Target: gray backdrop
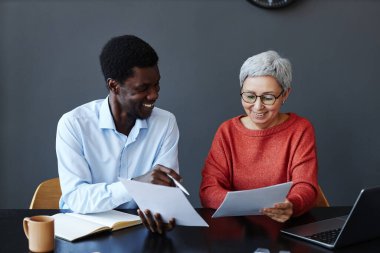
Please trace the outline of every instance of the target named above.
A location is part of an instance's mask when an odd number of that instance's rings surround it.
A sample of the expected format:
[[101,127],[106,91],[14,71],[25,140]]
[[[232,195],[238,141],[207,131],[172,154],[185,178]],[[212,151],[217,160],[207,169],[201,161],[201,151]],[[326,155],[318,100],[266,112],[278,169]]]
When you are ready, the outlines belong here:
[[294,70],[293,90],[283,111],[292,111],[309,119],[316,128],[319,162],[319,181],[332,205],[351,205],[362,187],[380,184],[380,164],[378,126],[380,122],[378,112],[380,49],[380,0],[299,0],[287,9],[271,11],[256,7],[243,0],[199,0],[89,1],[26,0],[24,1],[0,1],[0,101],[1,105],[0,208],[27,208],[35,188],[42,180],[57,176],[55,149],[56,124],[61,115],[77,106],[92,100],[105,97],[107,93],[98,62],[99,51],[110,37],[125,34],[136,34],[150,43],[157,51],[160,57],[159,65],[162,77],[159,107],[169,110],[176,115],[181,134],[179,155],[181,172],[185,179],[184,184],[191,192],[190,201],[195,207],[200,206],[198,193],[201,177],[200,173],[214,134],[220,123],[243,112],[240,101],[238,75],[241,64],[249,56],[272,48],[291,60]]

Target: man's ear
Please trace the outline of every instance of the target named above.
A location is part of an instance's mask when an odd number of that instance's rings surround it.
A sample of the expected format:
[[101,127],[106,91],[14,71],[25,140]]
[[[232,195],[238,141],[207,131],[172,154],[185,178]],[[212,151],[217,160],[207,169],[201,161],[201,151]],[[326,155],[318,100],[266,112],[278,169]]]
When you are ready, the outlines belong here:
[[110,91],[111,92],[117,94],[119,93],[119,85],[117,81],[113,79],[109,78],[107,80],[107,86]]

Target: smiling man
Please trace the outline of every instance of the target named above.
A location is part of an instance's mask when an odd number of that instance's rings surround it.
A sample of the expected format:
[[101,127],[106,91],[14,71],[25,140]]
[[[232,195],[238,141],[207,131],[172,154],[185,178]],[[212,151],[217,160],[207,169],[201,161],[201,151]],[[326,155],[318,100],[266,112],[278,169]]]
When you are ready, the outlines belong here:
[[[167,111],[154,107],[159,96],[160,84],[160,74],[158,66],[158,57],[154,49],[147,43],[136,36],[126,35],[113,38],[105,45],[100,55],[100,63],[108,91],[108,96],[104,99],[96,100],[80,106],[62,116],[58,123],[56,141],[56,148],[59,174],[62,191],[62,196],[60,200],[60,208],[67,208],[79,213],[92,213],[101,212],[117,208],[137,208],[136,204],[117,177],[163,185],[174,186],[168,174],[179,181],[178,148],[179,132],[174,115]],[[145,224],[158,221],[157,225],[147,226],[154,232],[161,232],[159,214],[155,219],[147,209]],[[175,226],[173,221],[167,228]],[[140,211],[140,216],[144,217]]]

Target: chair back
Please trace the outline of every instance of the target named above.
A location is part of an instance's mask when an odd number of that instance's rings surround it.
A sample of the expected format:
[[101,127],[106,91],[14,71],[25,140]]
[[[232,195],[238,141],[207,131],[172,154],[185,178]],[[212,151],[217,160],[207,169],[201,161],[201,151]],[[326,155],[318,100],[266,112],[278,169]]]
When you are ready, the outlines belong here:
[[318,194],[316,202],[314,207],[328,207],[330,206],[328,201],[323,192],[320,186],[318,184]]
[[36,189],[29,208],[32,209],[59,209],[59,200],[62,194],[59,181],[59,177],[51,179],[42,182]]

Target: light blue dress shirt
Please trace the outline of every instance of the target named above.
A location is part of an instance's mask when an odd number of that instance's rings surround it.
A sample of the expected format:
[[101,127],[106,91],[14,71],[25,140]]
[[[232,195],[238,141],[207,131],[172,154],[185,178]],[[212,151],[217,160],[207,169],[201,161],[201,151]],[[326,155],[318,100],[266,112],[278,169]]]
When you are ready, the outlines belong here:
[[178,150],[179,132],[175,117],[172,113],[158,108],[154,108],[150,117],[146,119],[137,119],[128,137],[117,131],[110,110],[107,99],[96,100],[78,107],[62,116],[58,123],[56,139],[56,149],[58,164],[58,169],[62,191],[62,196],[60,200],[60,208],[70,209],[75,212],[82,213],[92,213],[101,212],[117,208],[137,208],[136,204],[118,178],[119,177],[130,179],[145,174],[158,164],[171,168],[179,172],[178,157]]

